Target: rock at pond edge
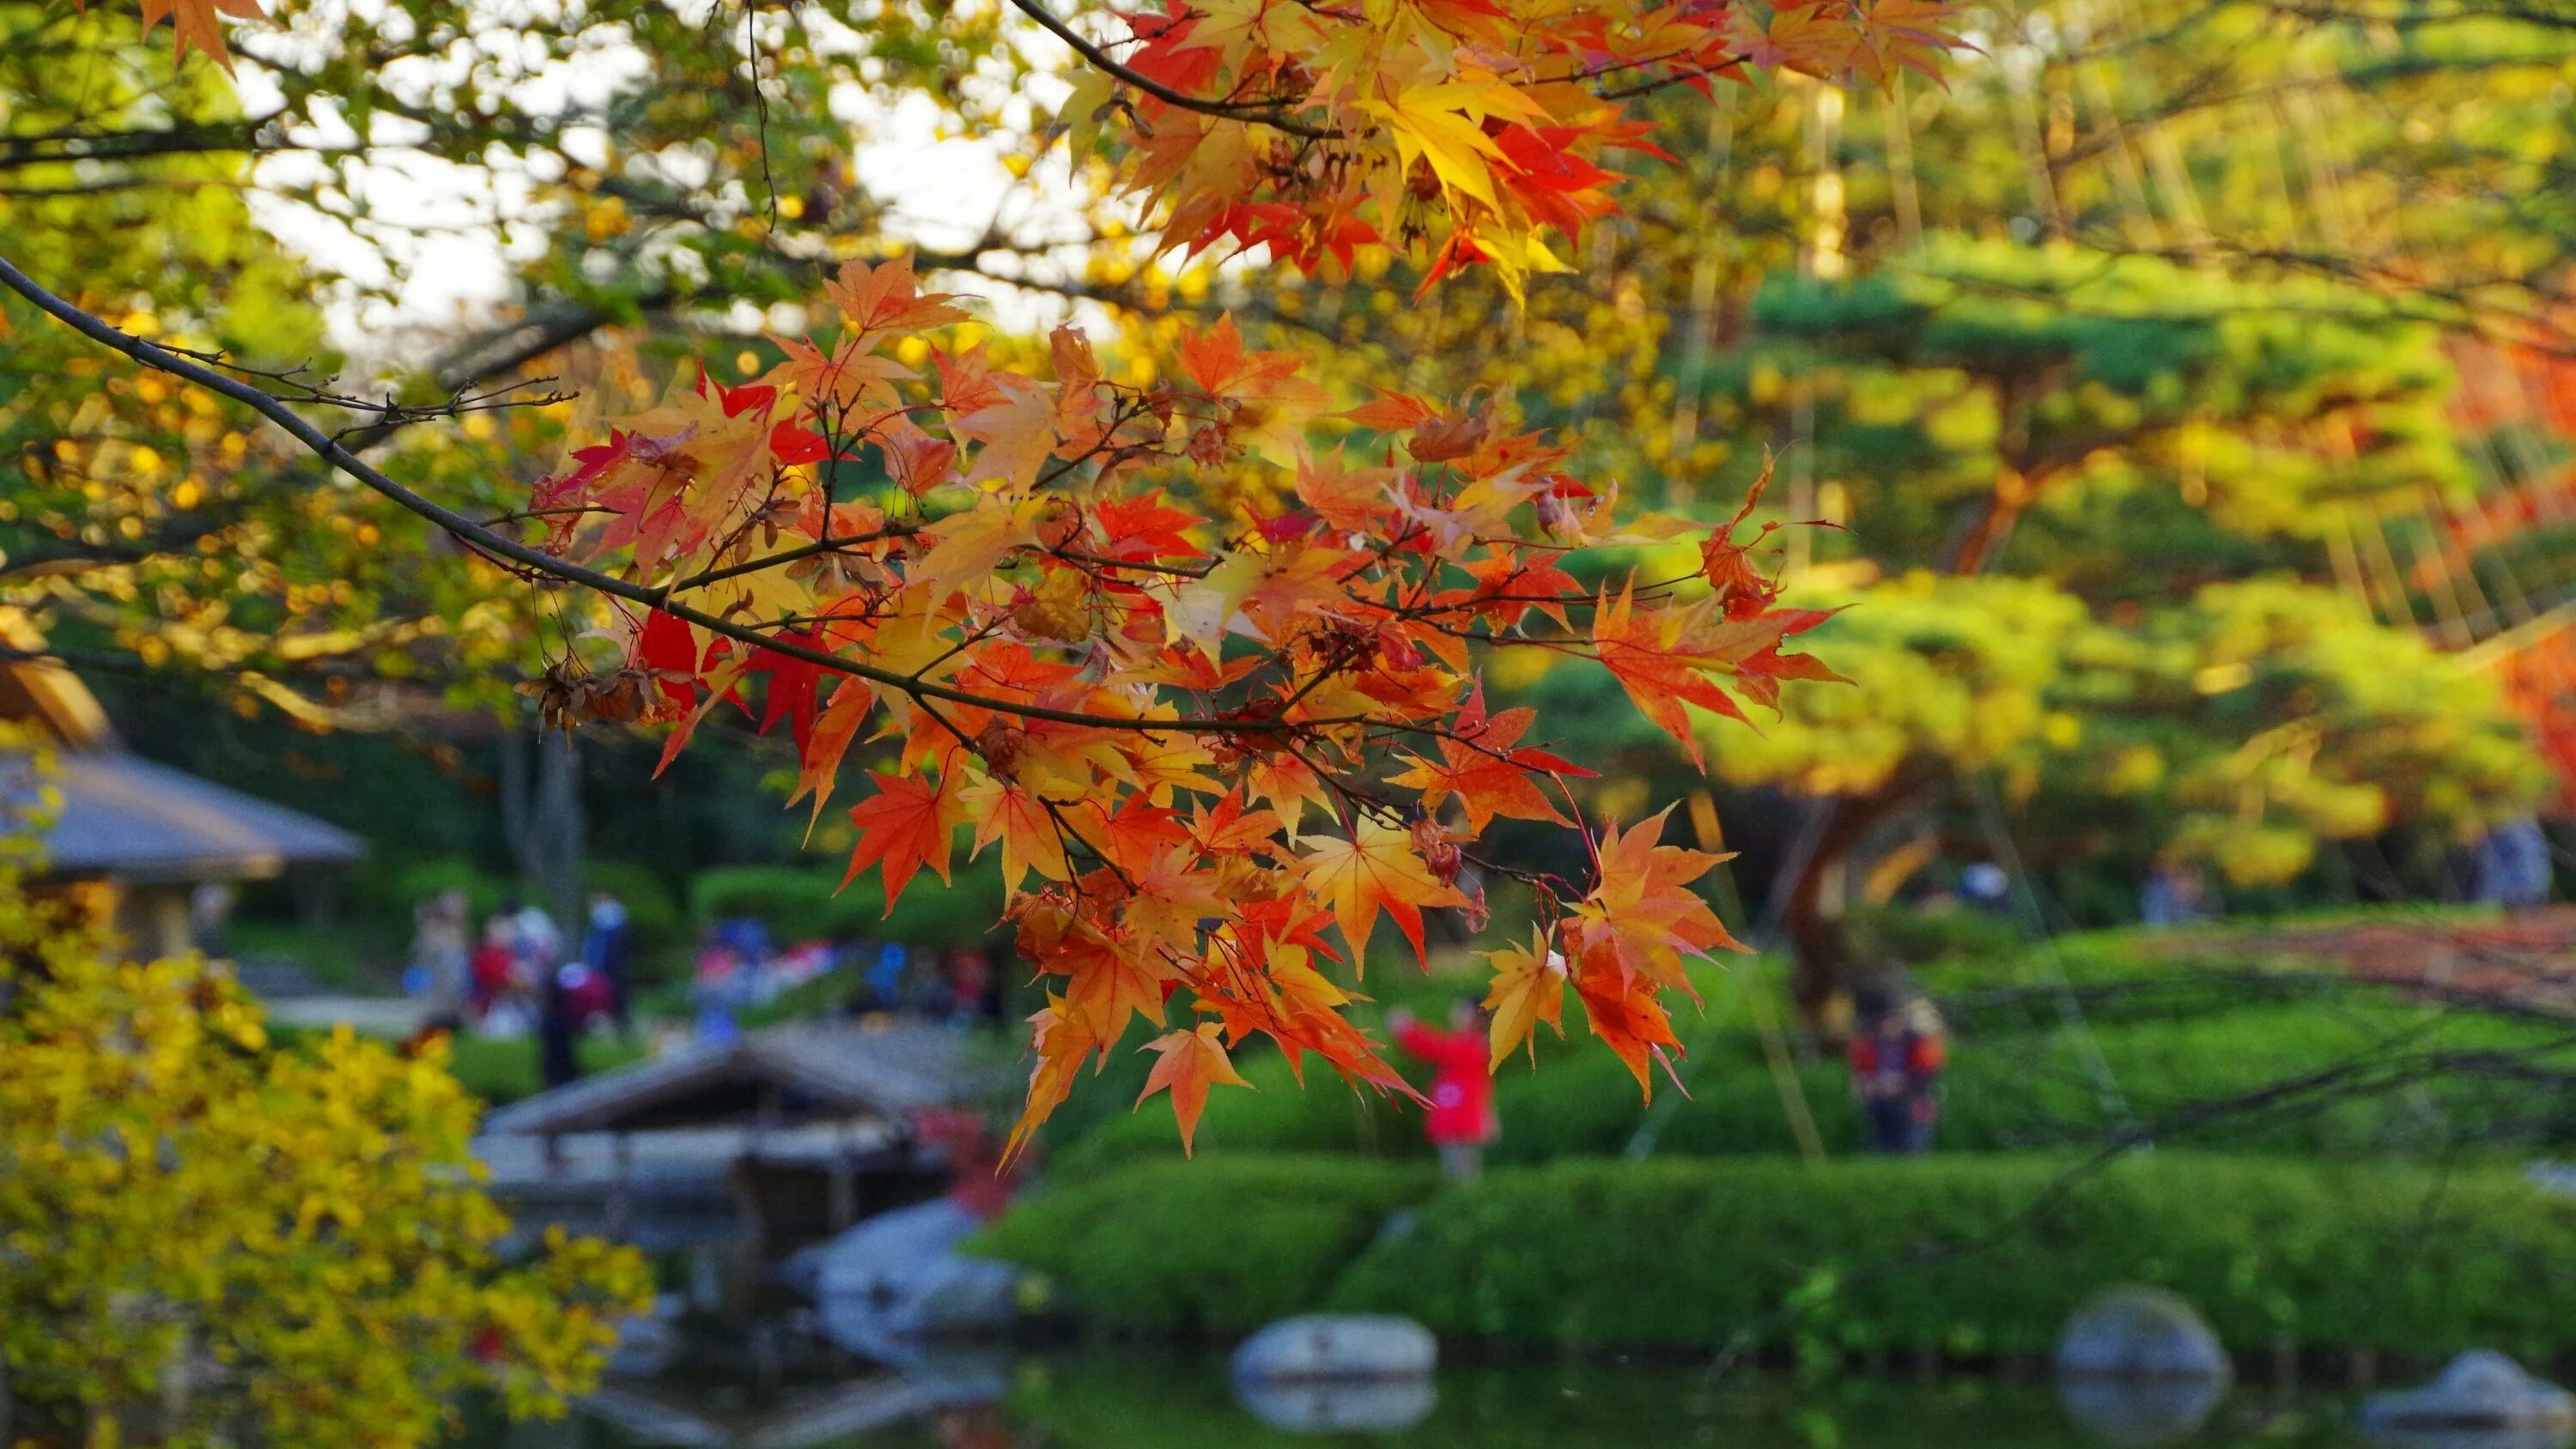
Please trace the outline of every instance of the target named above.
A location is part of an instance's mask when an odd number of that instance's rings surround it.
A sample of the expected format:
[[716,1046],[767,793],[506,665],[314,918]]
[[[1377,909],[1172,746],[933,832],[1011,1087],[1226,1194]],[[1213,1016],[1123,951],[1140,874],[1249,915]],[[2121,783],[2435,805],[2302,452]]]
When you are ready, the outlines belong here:
[[1240,1383],[1263,1384],[1428,1377],[1437,1364],[1437,1340],[1425,1326],[1401,1316],[1315,1314],[1287,1318],[1265,1326],[1239,1346],[1232,1359],[1232,1376]]
[[2097,1292],[2070,1316],[2058,1348],[2055,1365],[2060,1377],[2121,1379],[2141,1381],[2224,1381],[2232,1378],[2232,1364],[2214,1332],[2186,1300],[2164,1289],[2124,1284]]

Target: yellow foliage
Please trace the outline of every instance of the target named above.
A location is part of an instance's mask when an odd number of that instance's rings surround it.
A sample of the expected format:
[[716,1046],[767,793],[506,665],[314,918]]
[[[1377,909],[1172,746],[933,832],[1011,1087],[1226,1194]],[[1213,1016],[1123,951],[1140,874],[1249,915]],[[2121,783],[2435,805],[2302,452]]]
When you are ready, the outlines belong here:
[[636,1254],[595,1242],[554,1239],[526,1261],[504,1263],[497,1250],[508,1221],[474,1184],[466,1148],[476,1109],[435,1048],[413,1057],[343,1032],[312,1046],[272,1044],[259,1007],[221,968],[194,957],[137,964],[113,959],[94,931],[24,890],[15,853],[0,862],[0,1344],[24,1442],[261,1443],[283,1449],[421,1445],[440,1436],[460,1390],[497,1391],[516,1413],[553,1414],[596,1379],[620,1318],[641,1310],[649,1284]]

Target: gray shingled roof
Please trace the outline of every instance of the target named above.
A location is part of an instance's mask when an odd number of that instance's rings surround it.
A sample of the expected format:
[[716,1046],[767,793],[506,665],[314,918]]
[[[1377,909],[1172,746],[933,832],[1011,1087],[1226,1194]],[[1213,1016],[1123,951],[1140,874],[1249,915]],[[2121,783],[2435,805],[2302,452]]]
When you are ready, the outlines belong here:
[[[59,792],[60,807],[45,842],[50,870],[67,875],[101,875],[139,882],[175,882],[265,877],[293,864],[349,862],[365,854],[360,838],[311,817],[115,749],[64,750],[54,757],[53,783]],[[0,760],[0,776],[15,785],[31,779],[23,758]]]
[[624,1124],[740,1084],[768,1083],[790,1090],[827,1111],[879,1114],[899,1120],[919,1109],[953,1104],[991,1088],[997,1074],[971,1059],[963,1033],[931,1026],[872,1031],[793,1023],[757,1032],[726,1048],[693,1050],[594,1076],[496,1110],[485,1118],[483,1133],[540,1135],[619,1130]]

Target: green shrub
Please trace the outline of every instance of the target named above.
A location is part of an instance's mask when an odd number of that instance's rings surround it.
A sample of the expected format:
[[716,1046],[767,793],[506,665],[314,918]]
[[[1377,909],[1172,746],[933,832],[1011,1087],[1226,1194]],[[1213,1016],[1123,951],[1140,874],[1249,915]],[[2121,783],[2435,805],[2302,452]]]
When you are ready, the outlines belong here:
[[927,872],[910,883],[889,917],[880,880],[873,873],[840,891],[840,870],[802,866],[737,866],[702,871],[689,885],[689,916],[701,925],[733,917],[757,917],[768,923],[774,939],[785,942],[809,939],[882,939],[935,947],[979,944],[1000,927],[1005,896],[996,863],[980,865],[960,864],[948,886]]
[[[2002,1151],[2092,1147],[2134,1121],[2168,1126],[2167,1146],[2351,1157],[2385,1154],[2493,1156],[2576,1143],[2576,1116],[2560,1096],[2492,1075],[2430,1071],[2358,1077],[2339,1091],[2195,1119],[2194,1109],[2332,1068],[2411,1054],[2495,1051],[2568,1067],[2576,1052],[2542,1049],[2565,1035],[2550,1024],[2405,1004],[2376,988],[2348,986],[2284,998],[2264,976],[2234,988],[2245,1004],[2228,1009],[2228,984],[2199,979],[2186,1006],[2152,996],[2132,1020],[2115,1010],[2087,1016],[2086,1030],[2064,1027],[2050,992],[1987,1000],[1953,1044],[1940,1141],[1945,1150]],[[1685,1024],[1687,1096],[1656,1107],[1658,1154],[1787,1154],[1797,1150],[1780,1087],[1744,1014],[1745,990],[1768,990],[1768,965],[1747,962],[1745,981],[1707,987],[1708,1017]],[[1615,1058],[1574,1024],[1567,1042],[1543,1041],[1538,1070],[1509,1062],[1499,1071],[1495,1098],[1504,1133],[1491,1158],[1510,1164],[1620,1153],[1650,1115],[1633,1079]],[[1316,1077],[1301,1092],[1274,1057],[1247,1053],[1240,1066],[1261,1090],[1214,1092],[1200,1129],[1202,1143],[1223,1151],[1338,1151],[1367,1157],[1410,1156],[1420,1152],[1420,1109]],[[1178,1151],[1168,1119],[1103,1111],[1060,1138],[1056,1169],[1078,1175]],[[1863,1128],[1839,1059],[1812,1059],[1794,1069],[1797,1082],[1829,1153],[1857,1151]],[[2087,1040],[2107,1066],[2118,1100],[2104,1095]],[[1132,1088],[1099,1093],[1110,1108],[1133,1097]],[[1087,1079],[1065,1111],[1073,1114],[1096,1085]]]
[[464,890],[473,922],[478,924],[499,909],[503,902],[520,894],[516,881],[482,871],[468,860],[447,858],[415,862],[392,871],[384,907],[409,925],[409,913],[422,902],[448,889]]
[[[648,867],[625,861],[593,860],[585,863],[583,874],[585,891],[606,891],[616,896],[626,908],[638,953],[646,958],[690,944],[692,935],[686,915],[661,875]],[[587,926],[586,919],[569,925],[574,931]]]
[[2011,918],[1969,908],[1934,913],[1899,907],[1853,910],[1845,920],[1845,929],[1858,959],[1912,966],[1952,960],[1980,968],[2021,957],[2028,947],[2020,927]]
[[[1028,1200],[988,1231],[981,1249],[1054,1275],[1093,1325],[1110,1331],[1182,1335],[1238,1332],[1287,1313],[1325,1308],[1408,1313],[1445,1335],[1538,1345],[1713,1350],[1738,1338],[1758,1348],[1927,1349],[1964,1357],[2046,1352],[2073,1308],[2099,1287],[2127,1281],[2166,1285],[2194,1303],[2233,1350],[2258,1353],[2283,1334],[2312,1349],[2371,1347],[2421,1361],[2482,1344],[2539,1362],[2576,1349],[2576,1207],[2496,1168],[2434,1173],[2157,1152],[2075,1174],[2081,1159],[2014,1156],[1847,1160],[1809,1168],[1785,1159],[1590,1161],[1491,1171],[1480,1183],[1433,1192],[1426,1168],[1307,1156],[1140,1164]],[[1409,1228],[1381,1231],[1391,1210],[1419,1204]]]
[[1922,1348],[1964,1355],[2043,1353],[2082,1298],[2117,1281],[2163,1284],[2194,1303],[2234,1351],[2257,1352],[2282,1333],[2309,1347],[2375,1347],[2419,1360],[2481,1345],[2544,1361],[2576,1345],[2576,1203],[2547,1196],[2506,1170],[2429,1173],[2161,1153],[2127,1158],[2070,1181],[2068,1160],[2021,1158],[1858,1159],[1810,1168],[1782,1160],[1586,1162],[1498,1173],[1427,1202],[1410,1234],[1378,1242],[1354,1264],[1329,1301],[1344,1308],[1407,1312],[1442,1333],[1561,1344],[1715,1347],[1741,1334],[1772,1348],[1820,1339],[1835,1349]]
[[1341,1269],[1358,1255],[1392,1210],[1425,1196],[1434,1181],[1429,1169],[1322,1157],[1280,1157],[1144,1164],[1106,1179],[1064,1186],[1024,1201],[985,1232],[976,1250],[1026,1265],[1050,1275],[1090,1322],[1113,1331],[1182,1336],[1241,1332],[1323,1299]]

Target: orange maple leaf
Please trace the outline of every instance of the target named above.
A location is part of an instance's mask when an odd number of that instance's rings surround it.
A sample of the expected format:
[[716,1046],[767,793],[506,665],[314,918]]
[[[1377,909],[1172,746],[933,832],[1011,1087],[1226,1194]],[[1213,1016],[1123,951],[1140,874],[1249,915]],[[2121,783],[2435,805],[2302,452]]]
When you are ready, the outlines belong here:
[[1615,960],[1604,960],[1602,955],[1586,957],[1574,976],[1577,996],[1591,1030],[1620,1058],[1640,1084],[1641,1094],[1651,1101],[1650,1059],[1663,1057],[1669,1074],[1670,1060],[1662,1056],[1667,1049],[1677,1052],[1683,1049],[1649,980],[1626,972]]
[[1249,1088],[1250,1084],[1238,1074],[1219,1038],[1220,1024],[1210,1020],[1192,1029],[1174,1030],[1142,1047],[1160,1054],[1136,1103],[1168,1089],[1186,1155],[1194,1151],[1194,1133],[1212,1086],[1219,1083]]
[[1038,1059],[1032,1071],[1024,1109],[1007,1138],[1002,1161],[1009,1162],[1035,1131],[1069,1095],[1083,1058],[1098,1045],[1068,1013],[1063,998],[1050,995],[1047,1006],[1027,1019],[1033,1024],[1031,1046]]
[[1063,833],[1039,795],[990,778],[969,786],[960,793],[960,801],[976,824],[972,855],[978,855],[997,838],[1001,840],[1004,888],[1016,891],[1031,869],[1049,881],[1071,880],[1073,873],[1065,851]]
[[845,263],[826,289],[850,330],[862,334],[880,331],[918,331],[967,318],[967,312],[951,305],[953,294],[919,294],[911,256],[907,253],[874,267],[857,260]]
[[1694,705],[1747,724],[1739,706],[1708,676],[1737,673],[1748,659],[1772,647],[1799,620],[1788,610],[1746,619],[1728,619],[1717,613],[1713,597],[1679,607],[1638,606],[1633,599],[1633,577],[1614,600],[1604,590],[1595,608],[1593,636],[1596,657],[1616,677],[1640,711],[1677,741],[1696,768],[1705,764],[1690,727],[1685,705]]
[[265,13],[256,0],[141,0],[141,29],[147,33],[165,17],[172,19],[175,39],[175,58],[183,61],[192,46],[204,53],[228,74],[232,73],[232,59],[217,20],[218,14],[251,20],[262,19]]
[[1421,906],[1464,904],[1456,890],[1439,882],[1414,848],[1411,831],[1371,819],[1358,820],[1350,838],[1321,837],[1299,861],[1308,889],[1330,907],[1352,949],[1354,970],[1364,969],[1367,943],[1380,910],[1393,917],[1424,967],[1428,967],[1420,910]]
[[935,779],[870,771],[880,792],[852,807],[849,819],[861,829],[841,888],[846,888],[866,868],[875,864],[883,870],[887,915],[912,877],[926,863],[945,883],[949,880],[953,830],[963,820],[962,807],[949,785],[954,776],[945,772]]
[[1611,826],[1599,841],[1600,877],[1593,891],[1573,908],[1562,924],[1574,952],[1588,963],[1606,960],[1631,976],[1689,991],[1682,955],[1704,955],[1713,949],[1746,950],[1690,885],[1728,857],[1656,843],[1672,810],[1668,808],[1624,833]]
[[1530,773],[1537,769],[1587,774],[1544,752],[1516,750],[1514,746],[1536,717],[1529,708],[1513,708],[1487,718],[1480,690],[1472,695],[1448,734],[1436,740],[1440,763],[1405,755],[1412,768],[1390,779],[1390,784],[1420,791],[1425,810],[1436,809],[1443,800],[1455,795],[1467,813],[1469,837],[1481,836],[1495,815],[1562,824],[1566,819],[1542,794]]
[[1065,994],[1071,1012],[1095,1039],[1110,1044],[1122,1037],[1132,1016],[1141,1014],[1158,1026],[1165,1020],[1163,983],[1172,973],[1157,971],[1115,946],[1103,946],[1082,952],[1073,963]]

